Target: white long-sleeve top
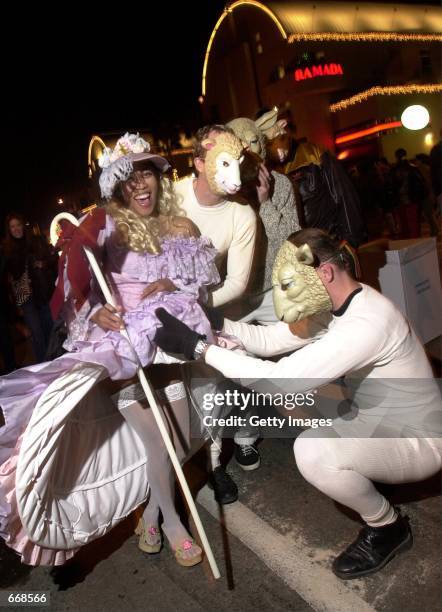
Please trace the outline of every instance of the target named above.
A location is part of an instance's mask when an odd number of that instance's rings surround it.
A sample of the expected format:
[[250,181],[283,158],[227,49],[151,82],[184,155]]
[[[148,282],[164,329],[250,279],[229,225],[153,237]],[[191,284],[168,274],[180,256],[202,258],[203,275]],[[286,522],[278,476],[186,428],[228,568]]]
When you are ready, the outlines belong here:
[[179,204],[185,210],[186,214],[195,224],[199,228],[201,235],[210,238],[219,255],[216,261],[219,270],[223,269],[225,261],[227,272],[222,284],[212,292],[212,306],[220,306],[227,303],[240,296],[246,289],[251,272],[256,236],[256,216],[251,206],[227,200],[212,206],[204,206],[199,203],[195,195],[192,177],[186,177],[175,184],[176,193],[181,196]]
[[[315,382],[318,386],[345,376],[348,385],[355,388],[355,399],[359,392],[360,405],[373,407],[376,403],[388,407],[396,384],[390,379],[407,379],[406,394],[401,386],[399,405],[395,405],[394,416],[409,426],[419,428],[413,415],[419,412],[418,421],[425,420],[430,430],[442,433],[440,396],[432,380],[433,374],[423,348],[407,321],[393,303],[369,286],[362,285],[362,291],[356,294],[342,315],[324,315],[305,320],[291,328],[286,324],[281,322],[271,326],[254,326],[239,322],[225,321],[224,331],[238,337],[249,352],[265,357],[295,351],[275,362],[238,354],[213,345],[206,351],[205,362],[220,371],[227,378],[240,379],[242,385],[253,389],[256,382],[263,379],[278,379],[285,392],[300,393],[310,391]],[[367,386],[363,389],[360,381],[372,381],[370,393],[365,393]],[[375,393],[382,389],[381,397],[368,396],[373,392],[375,382],[377,386]]]

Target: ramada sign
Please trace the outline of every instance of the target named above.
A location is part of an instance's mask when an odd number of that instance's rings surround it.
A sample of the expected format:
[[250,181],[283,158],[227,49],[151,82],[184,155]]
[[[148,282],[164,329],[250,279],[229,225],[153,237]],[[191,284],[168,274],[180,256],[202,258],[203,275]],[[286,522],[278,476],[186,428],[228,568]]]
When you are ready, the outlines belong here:
[[299,81],[310,79],[317,77],[343,75],[343,69],[340,63],[330,63],[328,64],[311,66],[309,67],[296,69],[294,72],[294,80],[298,82]]

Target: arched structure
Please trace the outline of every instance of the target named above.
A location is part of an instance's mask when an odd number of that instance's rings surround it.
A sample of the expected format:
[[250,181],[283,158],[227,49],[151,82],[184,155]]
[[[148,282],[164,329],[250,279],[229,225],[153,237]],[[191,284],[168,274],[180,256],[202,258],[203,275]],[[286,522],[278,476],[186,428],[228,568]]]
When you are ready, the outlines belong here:
[[94,175],[98,168],[98,159],[101,157],[103,150],[106,146],[105,142],[103,141],[101,137],[97,135],[93,135],[91,138],[88,149],[88,175],[90,179]]

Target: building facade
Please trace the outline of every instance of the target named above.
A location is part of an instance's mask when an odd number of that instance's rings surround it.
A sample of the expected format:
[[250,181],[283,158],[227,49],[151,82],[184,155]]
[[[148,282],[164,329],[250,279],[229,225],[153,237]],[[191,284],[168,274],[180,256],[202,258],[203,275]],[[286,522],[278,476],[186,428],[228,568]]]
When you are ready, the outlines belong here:
[[[239,116],[253,117],[263,107],[289,110],[296,125],[296,136],[325,146],[334,151],[343,159],[367,154],[384,155],[391,159],[396,148],[404,146],[412,156],[420,152],[427,153],[440,138],[442,92],[441,75],[442,10],[439,6],[338,2],[258,2],[254,0],[239,0],[228,5],[218,21],[210,37],[203,69],[201,104],[206,121],[226,121]],[[430,113],[430,123],[424,128],[412,132],[401,125],[401,113],[410,104],[424,105]]]

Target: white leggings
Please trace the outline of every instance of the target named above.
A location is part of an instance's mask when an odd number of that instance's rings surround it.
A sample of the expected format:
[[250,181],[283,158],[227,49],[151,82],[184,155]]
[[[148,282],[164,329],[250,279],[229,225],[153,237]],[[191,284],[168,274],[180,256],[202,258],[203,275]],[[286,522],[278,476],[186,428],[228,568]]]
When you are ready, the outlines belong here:
[[[147,480],[151,490],[149,502],[143,514],[146,525],[158,525],[160,510],[163,517],[162,527],[172,545],[177,546],[189,535],[182,524],[175,506],[175,478],[168,452],[161,436],[152,411],[148,406],[141,385],[138,383],[121,391],[118,400],[118,406],[125,418],[145,444],[148,452],[147,471]],[[185,388],[182,382],[178,382],[156,392],[162,418],[174,445],[177,456],[181,463],[189,455],[190,439],[190,415]]]
[[295,459],[299,470],[305,479],[322,492],[338,502],[358,512],[366,523],[375,527],[386,525],[394,521],[396,512],[386,499],[377,490],[371,481],[394,484],[419,481],[431,476],[439,471],[442,465],[442,439],[392,438],[321,438],[317,430],[306,430],[296,440],[294,446]]

